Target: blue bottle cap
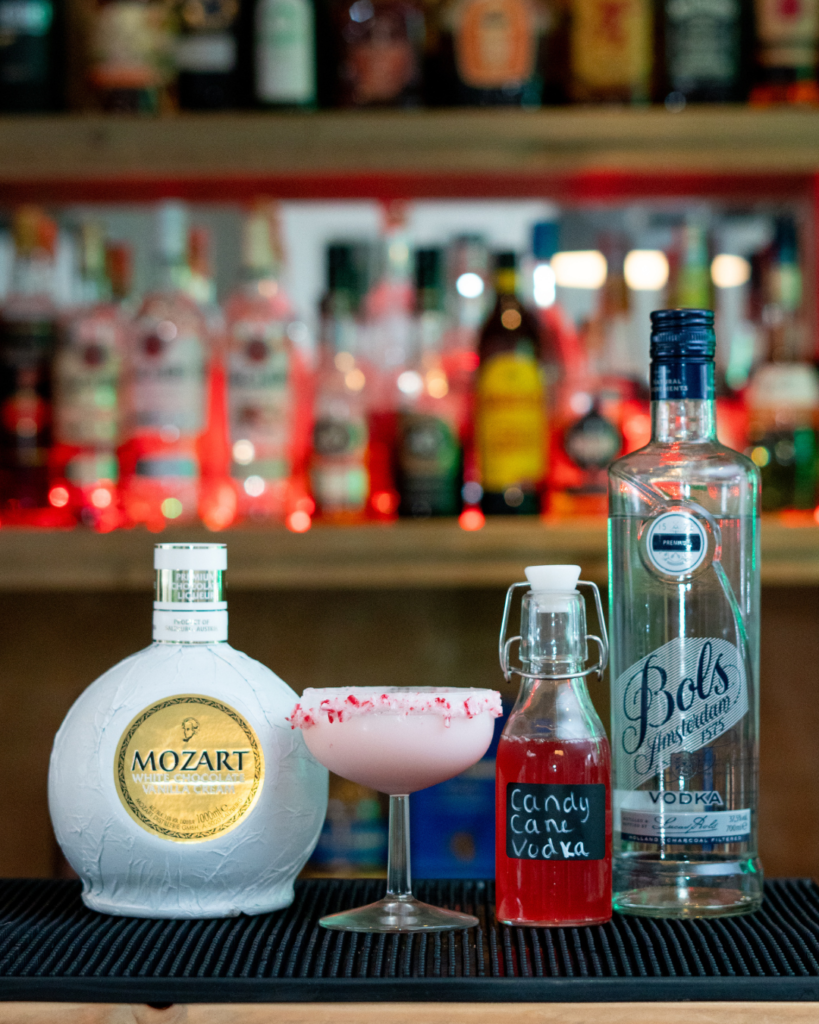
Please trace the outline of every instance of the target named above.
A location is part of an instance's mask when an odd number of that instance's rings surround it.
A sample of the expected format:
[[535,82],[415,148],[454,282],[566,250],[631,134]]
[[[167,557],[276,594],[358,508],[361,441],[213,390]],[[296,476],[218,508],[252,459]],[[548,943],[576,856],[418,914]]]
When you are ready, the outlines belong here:
[[683,360],[689,359],[708,360],[714,359],[716,344],[713,311],[704,309],[667,309],[652,312],[650,316],[652,325],[651,342],[651,360],[656,361]]

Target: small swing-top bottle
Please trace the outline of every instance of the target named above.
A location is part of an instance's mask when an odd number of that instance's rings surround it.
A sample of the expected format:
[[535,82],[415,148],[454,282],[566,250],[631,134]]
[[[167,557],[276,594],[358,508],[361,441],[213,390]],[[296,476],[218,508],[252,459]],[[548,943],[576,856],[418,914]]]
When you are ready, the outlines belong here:
[[[588,694],[585,677],[605,670],[608,646],[599,593],[595,585],[579,581],[594,591],[602,639],[586,634],[585,602],[578,590],[579,566],[537,566],[526,568],[527,583],[514,584],[507,594],[499,651],[504,676],[521,675],[521,690],[499,741],[496,766],[496,915],[505,924],[533,926],[577,926],[605,923],[611,916],[611,860],[612,822],[610,790],[610,750],[605,731]],[[521,636],[505,640],[512,596],[516,588],[529,587],[522,600]],[[595,639],[601,651],[598,665],[584,669],[588,639]],[[509,649],[516,640],[520,643],[521,669],[509,665]]]

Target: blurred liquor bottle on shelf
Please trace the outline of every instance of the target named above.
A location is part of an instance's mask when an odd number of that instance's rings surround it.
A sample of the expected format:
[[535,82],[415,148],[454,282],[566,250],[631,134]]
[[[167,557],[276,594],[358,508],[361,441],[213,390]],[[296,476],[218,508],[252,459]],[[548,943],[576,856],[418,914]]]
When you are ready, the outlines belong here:
[[183,204],[168,200],[157,207],[156,288],[144,298],[133,325],[126,362],[125,389],[125,440],[120,452],[123,504],[129,520],[160,530],[168,521],[193,522],[198,508],[200,469],[198,442],[205,425],[208,332],[203,315],[188,293],[189,269],[187,262],[187,211]]
[[183,276],[183,290],[198,308],[205,322],[209,346],[206,376],[206,405],[205,428],[196,441],[200,476],[198,509],[199,517],[209,530],[225,529],[236,519],[238,503],[236,491],[231,481],[227,405],[227,377],[225,363],[225,314],[217,299],[217,288],[212,256],[212,239],[210,230],[202,225],[190,227],[187,242],[187,271]]
[[306,874],[315,877],[369,877],[383,875],[387,859],[387,823],[381,801],[377,792],[331,773],[326,816],[318,842],[306,869]]
[[0,0],[0,113],[28,113],[52,111],[61,108],[63,99],[63,64],[65,45],[62,5],[57,0]]
[[313,108],[317,101],[317,14],[315,0],[256,0],[249,8],[251,21],[247,33],[251,43],[247,69],[252,71],[251,102],[253,106],[277,108]]
[[541,0],[447,0],[440,9],[437,18],[437,52],[429,91],[431,103],[441,105],[512,106],[539,107],[542,102],[554,102],[559,96],[557,32],[560,6]]
[[0,314],[0,506],[4,522],[40,523],[48,513],[48,454],[52,439],[52,364],[56,339],[56,312],[54,302],[54,257],[57,238],[56,224],[38,207],[24,206],[14,211],[13,232],[15,250],[10,292]]
[[[462,492],[466,506],[478,506],[482,494],[474,449],[474,382],[479,363],[478,344],[480,330],[493,302],[489,264],[489,252],[484,238],[479,235],[463,235],[455,237],[448,247],[446,258],[447,278],[446,304],[447,326],[443,347],[443,367],[446,373],[450,392],[456,399],[463,416],[461,435],[464,488]],[[477,522],[483,522],[478,515]]]
[[816,505],[819,462],[816,433],[819,428],[819,372],[809,356],[808,334],[803,305],[803,289],[796,225],[791,217],[780,217],[777,221],[774,241],[764,265],[762,318],[769,360],[754,371],[747,394],[750,454],[761,473],[763,510],[769,511],[792,507],[808,510]]
[[131,290],[133,270],[133,254],[131,246],[127,243],[115,242],[108,242],[105,246],[105,269],[112,300],[124,308],[129,306],[131,298]]
[[711,308],[713,296],[709,252],[709,239],[706,225],[695,217],[689,219],[678,229],[674,249],[671,255],[670,305],[679,308]]
[[106,533],[121,525],[123,520],[118,491],[119,472],[117,449],[120,439],[121,381],[127,338],[127,323],[118,303],[114,301],[107,272],[104,233],[98,222],[85,221],[80,228],[80,304],[62,322],[54,364],[54,444],[50,458],[50,503],[71,511],[85,524]]
[[461,436],[464,429],[465,410],[460,407],[459,396],[451,391],[442,358],[442,349],[446,332],[445,296],[442,249],[421,249],[416,252],[416,294],[413,351],[398,379],[399,407],[395,453],[395,476],[399,499],[399,515],[418,518],[455,515],[459,513],[462,471],[461,460]]
[[[481,327],[492,304],[491,278],[489,263],[489,252],[484,238],[479,235],[461,235],[452,240],[447,252],[447,280],[448,348],[477,353],[478,339]],[[472,369],[477,365],[477,359],[471,359]]]
[[371,369],[371,386],[369,390],[369,422],[370,514],[377,519],[393,519],[398,510],[399,498],[395,485],[393,456],[397,445],[397,414],[402,395],[400,379],[413,348],[415,293],[407,221],[407,205],[402,202],[391,202],[382,208],[383,231],[381,244],[376,248],[376,275],[364,301],[367,347]]
[[425,20],[423,7],[419,0],[335,0],[332,11],[336,70],[335,103],[340,106],[418,106],[422,100],[425,39]]
[[684,0],[661,0],[657,28],[656,99],[674,111],[680,110],[689,102],[738,102],[746,98],[748,86],[748,55],[752,45],[753,18],[750,5],[742,0],[696,0],[692,3]]
[[649,100],[652,69],[652,0],[619,0],[615,3],[605,0],[570,0],[570,60],[569,92],[573,101],[587,103],[645,103]]
[[361,334],[362,273],[355,246],[350,244],[333,244],[328,247],[328,290],[322,302],[321,319],[321,348],[315,388],[310,484],[318,515],[325,520],[340,522],[357,522],[367,520],[370,493],[368,401],[368,387],[371,383],[372,371],[362,351]]
[[819,0],[755,0],[756,28],[756,81],[751,93],[751,102],[760,105],[781,103],[794,104],[815,104],[819,102],[819,86],[817,82],[817,45],[819,41]]
[[550,403],[561,380],[566,376],[574,377],[585,372],[586,360],[576,328],[571,318],[557,300],[556,279],[551,260],[558,250],[559,232],[559,223],[555,220],[538,222],[533,226],[532,237],[531,285],[540,328],[542,360],[547,373],[547,384]]
[[178,101],[181,108],[191,110],[217,110],[235,107],[239,99],[239,66],[238,31],[239,0],[182,0],[178,9],[179,33],[175,40],[174,55],[177,72]]
[[546,396],[538,322],[517,297],[518,285],[517,258],[514,252],[501,252],[495,258],[495,281],[496,303],[481,331],[479,346],[480,363],[476,383],[475,406],[475,452],[483,492],[482,507],[486,514],[537,514],[540,510],[540,495],[546,472]]
[[171,90],[174,77],[173,30],[170,6],[162,0],[99,0],[88,14],[88,81],[99,107],[110,112],[155,114],[169,110],[174,105]]
[[607,507],[607,468],[623,450],[622,419],[634,386],[621,369],[629,359],[631,320],[623,265],[625,249],[621,239],[609,235],[601,242],[607,261],[606,279],[600,291],[597,308],[585,327],[582,338],[564,327],[559,351],[563,354],[562,372],[554,394],[550,442],[548,511],[561,515],[582,514],[605,515]]
[[[310,374],[301,350],[294,344],[307,329],[296,320],[281,281],[283,256],[277,205],[259,202],[245,220],[243,242],[243,282],[227,301],[228,387],[229,435],[231,450],[231,473],[239,494],[239,515],[245,519],[282,521],[306,495],[303,480],[309,444]],[[312,512],[312,503],[301,511]]]
[[185,291],[200,309],[212,334],[217,335],[222,331],[224,324],[224,315],[217,301],[217,289],[213,261],[213,242],[210,230],[206,227],[199,225],[190,228],[187,241],[187,262],[188,272],[185,279]]

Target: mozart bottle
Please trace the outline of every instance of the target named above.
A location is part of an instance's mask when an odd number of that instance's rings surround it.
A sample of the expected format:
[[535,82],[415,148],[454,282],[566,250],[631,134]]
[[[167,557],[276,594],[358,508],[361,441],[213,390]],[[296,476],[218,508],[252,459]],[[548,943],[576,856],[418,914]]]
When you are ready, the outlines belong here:
[[291,730],[285,720],[298,697],[275,673],[227,644],[227,608],[222,588],[227,546],[218,544],[159,544],[155,548],[156,589],[153,620],[153,644],[110,669],[78,697],[56,735],[49,770],[49,804],[53,826],[64,855],[83,882],[83,900],[89,908],[113,915],[157,918],[208,918],[265,913],[287,906],[293,899],[293,881],[316,844],[326,809],[328,772],[308,753],[299,730]]

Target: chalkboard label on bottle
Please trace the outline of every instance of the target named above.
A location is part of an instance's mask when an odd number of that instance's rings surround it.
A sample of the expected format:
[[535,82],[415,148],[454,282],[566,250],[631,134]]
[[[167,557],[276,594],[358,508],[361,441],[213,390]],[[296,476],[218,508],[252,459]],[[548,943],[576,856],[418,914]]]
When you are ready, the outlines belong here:
[[516,859],[559,860],[604,860],[606,845],[606,786],[602,784],[540,784],[508,783],[507,788],[507,807],[506,852],[508,857]]

